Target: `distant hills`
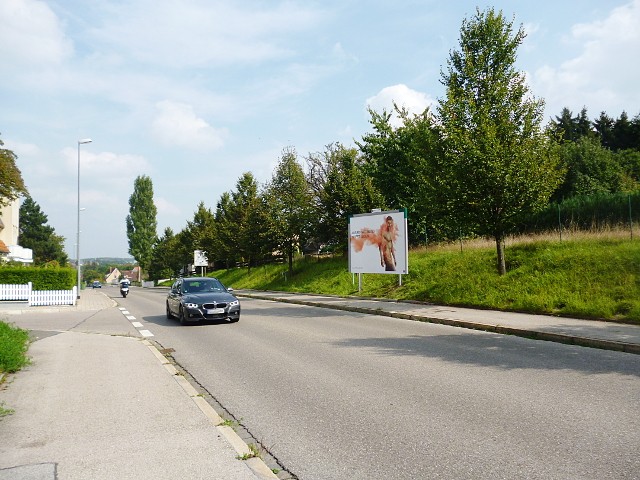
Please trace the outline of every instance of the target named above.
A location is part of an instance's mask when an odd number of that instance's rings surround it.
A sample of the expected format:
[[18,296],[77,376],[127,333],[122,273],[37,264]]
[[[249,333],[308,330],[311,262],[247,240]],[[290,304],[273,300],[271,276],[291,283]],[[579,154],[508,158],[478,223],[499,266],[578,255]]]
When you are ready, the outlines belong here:
[[93,257],[89,258],[84,258],[80,261],[83,265],[87,265],[91,264],[112,266],[131,264],[135,265],[137,263],[134,258],[130,257],[129,258],[109,257]]

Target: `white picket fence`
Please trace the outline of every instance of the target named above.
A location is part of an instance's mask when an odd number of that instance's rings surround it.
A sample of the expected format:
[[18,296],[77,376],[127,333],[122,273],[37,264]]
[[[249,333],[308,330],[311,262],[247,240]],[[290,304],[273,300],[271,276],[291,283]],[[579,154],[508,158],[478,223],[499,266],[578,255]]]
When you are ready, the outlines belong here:
[[0,300],[6,300],[19,301],[21,300],[28,301],[32,291],[32,283],[30,282],[27,284],[0,284]]
[[75,305],[77,297],[77,288],[75,285],[72,290],[33,290],[31,281],[27,284],[0,284],[0,301],[4,300],[17,301],[27,301],[30,306],[70,305]]

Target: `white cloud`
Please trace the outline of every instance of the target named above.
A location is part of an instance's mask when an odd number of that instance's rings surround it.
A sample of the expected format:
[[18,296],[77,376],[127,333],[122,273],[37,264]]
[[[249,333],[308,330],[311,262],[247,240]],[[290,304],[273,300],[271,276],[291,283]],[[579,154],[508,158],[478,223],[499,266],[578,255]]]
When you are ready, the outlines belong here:
[[166,145],[208,150],[220,148],[228,136],[228,131],[224,128],[214,128],[201,118],[196,115],[191,105],[166,100],[156,103],[158,113],[152,125],[153,134],[160,142]]
[[0,63],[7,65],[12,65],[14,69],[19,65],[28,64],[43,67],[59,64],[73,54],[73,45],[66,37],[58,19],[45,2],[34,0],[5,0],[0,2],[0,16],[2,23],[0,34]]
[[[96,153],[90,150],[91,147],[83,146],[80,155],[80,160],[81,176],[86,177],[98,182],[105,182],[116,181],[120,183],[125,182],[143,173],[147,174],[150,170],[149,162],[143,157],[131,154],[118,154],[111,152],[102,152]],[[69,173],[76,173],[78,166],[78,150],[74,148],[65,148],[62,152]]]
[[[427,94],[413,90],[403,84],[399,84],[383,88],[377,95],[366,99],[366,106],[377,112],[381,112],[384,110],[390,113],[394,111],[394,102],[399,108],[404,108],[411,114],[420,114],[428,107],[434,104],[434,100]],[[401,122],[394,113],[391,120],[392,126],[400,126]]]
[[[571,40],[581,45],[581,53],[557,67],[547,65],[537,70],[530,78],[536,95],[541,96],[547,101],[547,116],[558,115],[563,107],[567,107],[575,112],[586,106],[591,118],[598,116],[601,111],[606,111],[610,116],[617,117],[624,109],[632,116],[640,110],[640,91],[637,87],[637,79],[640,75],[640,65],[633,55],[640,50],[640,0],[634,0],[626,5],[613,9],[607,18],[601,21],[574,25],[571,31]],[[618,110],[611,111],[612,106]]]
[[178,215],[182,213],[181,209],[173,203],[165,198],[154,195],[154,203],[156,206],[159,215]]
[[321,17],[320,13],[308,8],[304,8],[293,2],[285,2],[265,7],[258,3],[250,9],[230,2],[209,2],[157,0],[137,0],[124,5],[118,4],[116,8],[106,7],[108,22],[94,31],[95,37],[116,46],[121,43],[119,50],[127,51],[132,58],[151,64],[170,65],[174,68],[248,62],[253,63],[270,59],[286,57],[292,54],[292,45],[282,41],[286,32],[304,32]]

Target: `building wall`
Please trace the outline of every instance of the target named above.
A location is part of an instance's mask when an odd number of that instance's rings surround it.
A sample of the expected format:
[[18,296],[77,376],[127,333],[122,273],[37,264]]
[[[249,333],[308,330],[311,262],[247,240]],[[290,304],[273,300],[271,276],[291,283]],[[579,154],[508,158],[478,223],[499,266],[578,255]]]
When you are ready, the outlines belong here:
[[19,224],[19,213],[20,203],[19,199],[17,199],[7,206],[0,207],[0,218],[5,227],[0,230],[0,239],[8,246],[18,244]]
[[18,245],[19,225],[19,220],[20,200],[16,199],[8,205],[0,207],[0,218],[4,227],[0,229],[0,238],[9,250],[9,254],[4,254],[1,260],[14,260],[25,264],[33,262],[33,253],[31,249],[24,248]]

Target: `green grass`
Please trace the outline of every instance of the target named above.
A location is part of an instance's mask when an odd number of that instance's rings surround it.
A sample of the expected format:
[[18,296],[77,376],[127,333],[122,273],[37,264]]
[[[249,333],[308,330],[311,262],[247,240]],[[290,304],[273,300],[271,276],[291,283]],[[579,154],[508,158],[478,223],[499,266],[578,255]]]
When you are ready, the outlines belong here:
[[26,354],[29,344],[29,336],[28,331],[19,328],[13,325],[0,321],[0,373],[13,373],[19,370],[24,366],[29,364],[29,359]]
[[411,251],[409,255],[409,274],[404,276],[400,287],[397,275],[363,274],[362,291],[358,292],[358,278],[349,273],[346,257],[318,258],[307,257],[296,261],[293,276],[286,275],[287,265],[280,264],[216,271],[211,274],[234,288],[315,293],[345,296],[354,295],[429,302],[439,304],[486,308],[640,323],[640,241],[617,238],[583,238],[574,240],[547,240],[514,242],[506,247],[507,275],[497,275],[495,247],[489,243],[460,250],[460,246],[436,247]]

